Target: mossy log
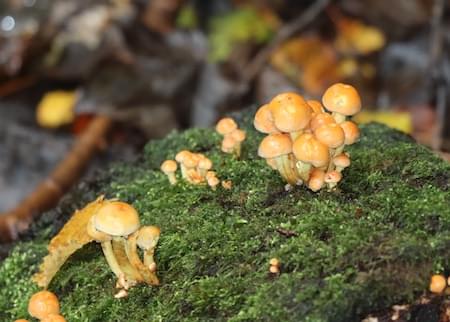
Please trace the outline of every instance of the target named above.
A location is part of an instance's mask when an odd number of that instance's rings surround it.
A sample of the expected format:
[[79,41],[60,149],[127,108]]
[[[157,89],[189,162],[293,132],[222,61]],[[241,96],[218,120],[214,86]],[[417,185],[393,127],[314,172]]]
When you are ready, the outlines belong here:
[[[204,321],[208,320],[253,321],[359,321],[369,313],[400,303],[409,303],[426,292],[431,273],[438,272],[450,273],[450,165],[407,136],[378,124],[363,125],[361,141],[349,148],[353,164],[343,172],[344,178],[336,191],[314,193],[304,187],[297,187],[291,191],[285,191],[283,180],[255,153],[262,136],[251,128],[252,113],[246,113],[239,120],[240,126],[247,130],[248,138],[244,143],[241,161],[220,152],[221,137],[211,129],[194,129],[181,133],[173,133],[163,140],[150,142],[146,147],[143,157],[134,164],[119,164],[99,174],[96,180],[83,183],[61,202],[57,209],[47,213],[35,223],[26,237],[19,242],[0,266],[0,322],[27,317],[27,300],[38,288],[31,280],[46,252],[46,246],[76,208],[81,208],[101,194],[132,203],[140,212],[142,224],[160,226],[162,231],[156,254],[161,285],[157,287],[139,285],[131,289],[127,298],[115,300],[115,279],[104,259],[99,245],[91,244],[76,252],[61,269],[48,288],[59,296],[63,315],[70,321]],[[232,190],[220,188],[215,191],[203,185],[191,185],[182,181],[172,186],[159,168],[162,161],[175,155],[181,148],[201,152],[212,159],[219,178],[233,181]],[[269,259],[276,256],[281,262],[281,274],[273,277],[268,273]]]

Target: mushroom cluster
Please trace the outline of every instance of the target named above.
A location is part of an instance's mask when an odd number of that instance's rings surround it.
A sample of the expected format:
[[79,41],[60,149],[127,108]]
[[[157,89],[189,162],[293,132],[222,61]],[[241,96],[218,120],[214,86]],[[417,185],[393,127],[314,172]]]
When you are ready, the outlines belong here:
[[[54,276],[69,256],[89,242],[95,241],[100,243],[107,262],[113,272],[118,277],[117,288],[122,289],[120,294],[126,294],[128,288],[140,282],[144,282],[151,285],[158,285],[159,281],[156,275],[156,265],[154,259],[154,253],[160,234],[160,229],[155,226],[141,226],[138,213],[131,205],[117,200],[108,200],[100,197],[81,210],[77,211],[56,236],[51,241],[48,247],[49,253],[44,259],[39,272],[32,277],[39,286],[46,288]],[[143,251],[143,262],[139,256],[137,246]]]
[[347,84],[337,83],[327,89],[322,98],[323,107],[319,101],[310,100],[306,101],[301,95],[289,92],[280,94],[273,98],[271,102],[259,108],[254,119],[254,126],[260,132],[268,134],[261,142],[258,151],[258,155],[266,160],[273,169],[277,170],[286,182],[291,185],[300,185],[304,183],[313,191],[317,191],[326,185],[330,189],[335,187],[342,177],[342,170],[350,165],[349,154],[344,152],[344,147],[354,143],[359,137],[358,125],[346,119],[361,110],[361,101],[358,93],[355,88]]
[[246,138],[246,132],[238,128],[237,124],[231,117],[227,117],[221,119],[216,125],[216,130],[219,134],[223,136],[221,147],[222,152],[236,155],[239,158],[241,154],[241,147],[242,143]]
[[162,163],[160,168],[168,177],[170,183],[175,185],[177,181],[175,174],[178,167],[177,162],[179,163],[183,179],[193,184],[202,184],[207,183],[214,191],[220,182],[220,181],[217,177],[215,172],[211,170],[213,165],[211,160],[201,153],[194,153],[187,150],[183,150],[176,154],[175,160],[166,160]]

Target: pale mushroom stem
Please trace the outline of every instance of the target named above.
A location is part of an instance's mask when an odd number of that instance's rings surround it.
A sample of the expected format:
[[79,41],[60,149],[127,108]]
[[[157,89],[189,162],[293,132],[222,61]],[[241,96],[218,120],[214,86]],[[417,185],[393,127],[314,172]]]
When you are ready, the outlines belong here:
[[238,141],[234,147],[234,153],[238,159],[240,158],[241,154],[241,143],[239,142]]
[[185,165],[181,162],[180,165],[182,176],[182,178],[187,179],[187,170]]
[[333,116],[337,124],[341,124],[341,123],[345,122],[346,118],[346,116],[342,114],[336,112],[332,112],[332,116]]
[[275,158],[276,166],[277,164],[277,169],[285,181],[294,186],[297,182],[296,178],[291,175],[291,171],[288,169],[290,168],[288,159],[286,159],[287,155],[283,155]]
[[151,271],[149,267],[144,264],[139,257],[137,251],[137,232],[136,232],[129,236],[126,245],[126,250],[127,256],[130,262],[140,273],[144,279],[147,284],[154,285],[159,285],[159,281],[155,273]]
[[311,164],[301,161],[297,161],[296,164],[296,168],[298,175],[303,181],[303,182],[307,182],[309,180],[311,168],[312,168]]
[[297,131],[295,132],[290,132],[289,134],[292,140],[293,143],[302,133],[303,135],[303,131]]
[[177,182],[176,178],[175,173],[171,173],[173,172],[167,174],[170,184],[175,185]]
[[101,245],[104,255],[108,264],[115,275],[119,278],[121,274],[125,274],[120,267],[114,254],[111,241],[105,241],[107,242],[102,242]]
[[126,253],[126,241],[123,237],[113,238],[112,246],[114,254],[118,264],[122,271],[123,271],[126,283],[131,287],[139,281],[143,281],[143,278],[139,271],[131,264]]

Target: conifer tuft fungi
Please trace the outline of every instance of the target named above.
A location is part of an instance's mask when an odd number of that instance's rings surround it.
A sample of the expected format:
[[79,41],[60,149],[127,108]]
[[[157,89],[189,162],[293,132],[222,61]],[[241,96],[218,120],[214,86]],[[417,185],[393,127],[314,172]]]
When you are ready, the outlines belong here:
[[178,167],[176,161],[172,160],[165,160],[161,165],[161,171],[165,174],[166,174],[169,180],[169,181],[172,185],[176,184],[177,180],[176,179],[175,173]]
[[216,125],[216,130],[219,134],[223,136],[223,139],[221,145],[221,151],[225,153],[232,154],[239,158],[241,153],[241,146],[242,142],[246,139],[246,134],[244,130],[239,129],[237,123],[233,119],[229,117],[225,117],[220,120]]
[[299,185],[303,183],[315,192],[325,186],[333,190],[342,178],[342,171],[350,165],[350,159],[348,154],[344,153],[345,146],[355,143],[360,135],[357,125],[346,118],[360,111],[361,107],[361,101],[358,93],[354,87],[346,84],[338,83],[328,88],[322,98],[323,105],[318,101],[313,100],[305,101],[301,95],[294,93],[283,93],[276,96],[269,103],[261,106],[255,114],[254,125],[257,130],[268,135],[261,141],[258,152],[259,156],[265,158],[268,165],[279,172],[285,181],[292,185]]

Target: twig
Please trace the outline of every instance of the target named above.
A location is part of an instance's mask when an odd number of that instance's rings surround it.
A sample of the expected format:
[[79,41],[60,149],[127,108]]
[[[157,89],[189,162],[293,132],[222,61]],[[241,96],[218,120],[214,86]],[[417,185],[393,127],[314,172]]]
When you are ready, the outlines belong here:
[[29,195],[14,209],[0,215],[0,241],[4,242],[17,239],[19,233],[27,229],[30,223],[44,211],[50,209],[56,205],[62,195],[74,184],[89,161],[97,150],[104,144],[105,136],[109,129],[112,123],[108,117],[102,116],[98,116],[93,119],[84,133],[78,138],[71,150],[46,179],[37,186],[33,192]]
[[331,0],[316,0],[304,13],[296,18],[291,22],[282,27],[275,36],[268,46],[259,52],[243,71],[243,80],[247,83],[251,82],[257,75],[269,59],[272,53],[285,41],[290,38],[309,24],[326,8],[330,1]]
[[1,84],[0,85],[0,98],[8,96],[20,91],[32,85],[36,82],[36,76],[32,76],[28,75],[30,76],[25,76],[16,78]]

